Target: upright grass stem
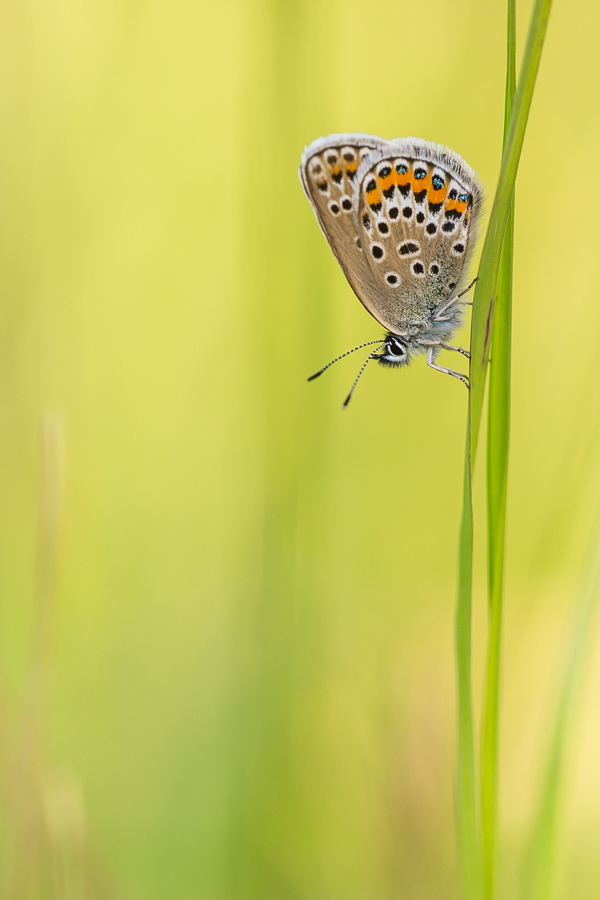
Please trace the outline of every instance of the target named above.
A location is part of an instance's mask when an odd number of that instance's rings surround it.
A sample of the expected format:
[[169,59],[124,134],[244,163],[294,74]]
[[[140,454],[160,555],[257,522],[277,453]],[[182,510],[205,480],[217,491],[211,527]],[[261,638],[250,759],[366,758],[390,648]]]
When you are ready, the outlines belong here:
[[556,705],[544,771],[539,802],[526,861],[524,892],[524,900],[551,900],[556,867],[559,814],[561,804],[564,770],[564,759],[568,746],[575,697],[582,682],[585,667],[589,659],[589,652],[597,613],[600,590],[600,507],[592,529],[575,602],[564,662],[556,697]]
[[[505,559],[505,538],[510,420],[511,337],[514,224],[514,194],[504,237],[492,329],[489,396],[488,404],[487,480],[488,546],[488,646],[484,700],[481,767],[481,806],[484,870],[484,889],[486,900],[494,900],[497,845],[499,763],[498,750],[502,617]],[[506,144],[516,89],[516,0],[508,0],[507,35],[507,60],[504,136]]]
[[40,473],[37,518],[36,577],[33,601],[33,638],[29,664],[27,692],[23,708],[23,717],[13,778],[14,819],[16,831],[13,861],[4,877],[4,897],[13,900],[41,895],[43,877],[44,831],[44,813],[41,803],[41,791],[45,777],[44,754],[45,719],[51,664],[51,635],[56,613],[56,583],[61,505],[63,457],[63,419],[55,413],[46,413],[40,422]]
[[487,364],[491,334],[491,326],[493,307],[498,282],[504,235],[512,202],[515,182],[551,7],[553,0],[536,0],[531,19],[522,67],[502,158],[501,169],[483,249],[474,296],[471,337],[470,393],[471,421],[471,433],[470,450],[474,461],[478,440],[484,396]]
[[[471,339],[470,389],[464,474],[463,507],[460,532],[458,586],[455,631],[457,663],[458,714],[457,807],[459,853],[466,900],[480,900],[484,893],[482,845],[480,841],[474,745],[471,682],[471,631],[473,532],[472,478],[482,413],[493,310],[500,270],[503,242],[512,203],[515,181],[551,6],[552,0],[536,0],[530,25],[521,74],[505,142],[499,179],[483,250],[474,300]],[[495,799],[492,817],[495,821]]]
[[457,815],[458,845],[465,900],[478,900],[482,895],[482,878],[480,845],[478,828],[472,698],[471,693],[471,636],[473,525],[471,454],[471,413],[469,407],[468,413],[463,492],[463,504],[459,543],[459,574],[458,595],[455,622],[455,640],[457,659],[458,723],[457,798]]

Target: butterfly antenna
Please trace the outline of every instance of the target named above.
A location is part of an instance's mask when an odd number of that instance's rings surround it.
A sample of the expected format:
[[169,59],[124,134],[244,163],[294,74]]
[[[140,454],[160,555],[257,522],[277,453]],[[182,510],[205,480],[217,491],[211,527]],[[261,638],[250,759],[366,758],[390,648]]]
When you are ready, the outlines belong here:
[[329,367],[341,359],[357,350],[369,345],[375,344],[379,344],[383,346],[381,339],[370,341],[356,347],[351,350],[347,351],[333,360],[313,375],[306,380],[311,381],[315,379],[325,372]]
[[378,350],[385,346],[385,342],[383,342],[373,351],[368,356],[357,375],[348,395],[342,406],[342,410],[346,409],[350,401],[358,382],[370,360],[376,357]]

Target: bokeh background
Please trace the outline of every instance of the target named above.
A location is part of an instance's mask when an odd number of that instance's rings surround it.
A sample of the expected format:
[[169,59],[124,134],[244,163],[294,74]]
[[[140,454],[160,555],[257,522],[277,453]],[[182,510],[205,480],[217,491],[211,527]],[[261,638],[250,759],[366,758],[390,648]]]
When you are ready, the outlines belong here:
[[[346,413],[339,407],[361,361],[351,356],[310,386],[305,378],[338,353],[382,333],[347,286],[301,191],[296,172],[303,146],[320,135],[343,130],[428,138],[455,148],[481,175],[492,198],[499,165],[503,115],[505,14],[503,1],[224,0],[213,4],[188,0],[7,0],[1,10],[0,597],[0,888],[5,898],[126,898],[132,900],[451,900],[457,896],[453,787],[455,732],[453,622],[466,406],[465,388],[417,363],[406,372],[369,369]],[[591,0],[570,4],[556,0],[518,179],[514,316],[514,387],[502,728],[501,895],[518,897],[523,848],[532,822],[573,593],[599,488],[600,221],[595,218],[598,147],[600,6]],[[560,898],[595,899],[600,878],[600,667],[592,658],[576,720],[561,818]],[[486,622],[483,479],[479,471],[475,615],[475,705],[479,711]],[[518,4],[521,50],[531,3]]]

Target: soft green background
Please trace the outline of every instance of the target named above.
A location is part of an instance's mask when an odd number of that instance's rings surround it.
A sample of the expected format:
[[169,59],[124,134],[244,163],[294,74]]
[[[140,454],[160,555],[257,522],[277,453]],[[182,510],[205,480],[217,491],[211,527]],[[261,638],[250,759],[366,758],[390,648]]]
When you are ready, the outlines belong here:
[[[304,379],[335,355],[382,332],[352,295],[319,230],[295,174],[303,146],[321,134],[343,130],[424,137],[452,146],[477,169],[492,194],[498,169],[503,119],[505,10],[503,2],[271,0],[136,2],[132,0],[7,0],[1,12],[0,590],[0,888],[6,898],[128,898],[142,900],[451,900],[457,896],[453,815],[454,697],[452,634],[466,401],[464,387],[418,363],[403,373],[370,368],[347,412],[339,408],[361,360],[346,359],[311,386]],[[593,0],[555,3],[518,181],[514,315],[514,411],[510,493],[502,750],[502,900],[516,896],[522,847],[531,821],[572,593],[600,483],[598,194],[600,6]],[[564,849],[559,897],[598,897],[600,822],[600,665],[591,666],[574,742],[563,817]],[[45,657],[32,648],[40,617],[35,588],[40,416],[64,431],[64,482],[56,590],[50,604]],[[476,598],[476,706],[479,710],[485,626],[484,564],[479,565]],[[44,696],[38,714],[26,699],[40,681]],[[531,8],[519,9],[520,45]]]

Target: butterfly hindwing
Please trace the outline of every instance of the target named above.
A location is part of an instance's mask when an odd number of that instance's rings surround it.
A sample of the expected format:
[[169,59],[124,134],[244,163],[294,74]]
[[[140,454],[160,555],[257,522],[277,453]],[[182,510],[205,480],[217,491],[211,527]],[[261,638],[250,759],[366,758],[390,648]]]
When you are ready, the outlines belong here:
[[407,139],[389,142],[366,161],[357,174],[357,204],[356,225],[368,262],[376,276],[377,318],[395,333],[401,333],[412,323],[423,322],[456,293],[465,272],[465,264],[472,241],[474,224],[480,209],[481,191],[472,170],[453,152],[429,142]]

